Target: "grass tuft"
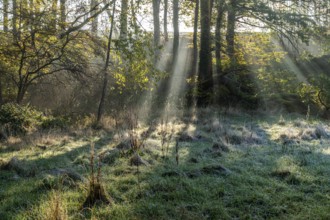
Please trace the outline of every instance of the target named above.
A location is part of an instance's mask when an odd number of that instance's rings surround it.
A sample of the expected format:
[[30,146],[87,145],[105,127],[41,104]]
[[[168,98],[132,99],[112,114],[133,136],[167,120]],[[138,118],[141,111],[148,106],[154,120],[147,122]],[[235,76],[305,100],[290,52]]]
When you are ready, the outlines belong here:
[[[150,125],[143,125],[136,121],[136,117],[116,119],[108,122],[109,128],[96,131],[83,126],[81,130],[69,131],[49,130],[29,135],[16,137],[2,142],[0,148],[0,219],[52,219],[54,215],[58,219],[294,219],[329,219],[329,193],[330,139],[324,134],[330,134],[326,122],[315,119],[306,121],[304,116],[282,115],[285,124],[279,125],[279,115],[253,115],[231,110],[222,112],[216,109],[204,109],[185,119],[176,118],[172,121],[152,121]],[[149,166],[130,166],[133,156],[137,160],[143,160]],[[194,141],[177,141],[183,133],[190,136]]]

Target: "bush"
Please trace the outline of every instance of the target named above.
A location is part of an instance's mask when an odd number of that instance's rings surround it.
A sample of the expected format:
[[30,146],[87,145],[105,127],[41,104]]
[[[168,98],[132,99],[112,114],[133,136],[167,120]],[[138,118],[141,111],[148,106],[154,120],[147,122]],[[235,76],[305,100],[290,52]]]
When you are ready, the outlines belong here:
[[55,117],[51,116],[47,118],[42,119],[41,128],[44,129],[55,129],[53,128],[63,129],[67,128],[70,122],[71,121],[67,118],[63,117]]
[[39,128],[44,129],[52,129],[56,128],[63,129],[67,128],[70,122],[70,118],[64,117],[44,116],[43,113],[29,106],[23,106],[13,103],[8,103],[0,106],[0,123],[1,131],[6,135],[18,135],[27,133],[30,130]]
[[13,103],[9,103],[2,105],[0,108],[0,125],[5,133],[13,135],[21,134],[25,134],[29,129],[34,128],[38,125],[39,125],[42,120],[43,116],[41,112],[38,111],[27,105],[28,106],[21,106],[17,104]]

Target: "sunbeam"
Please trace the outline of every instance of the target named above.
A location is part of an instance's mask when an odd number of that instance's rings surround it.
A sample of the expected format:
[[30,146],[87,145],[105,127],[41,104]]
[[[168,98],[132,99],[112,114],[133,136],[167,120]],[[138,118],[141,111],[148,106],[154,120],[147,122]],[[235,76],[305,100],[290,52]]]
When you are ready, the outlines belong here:
[[[308,81],[302,72],[298,67],[295,62],[289,54],[291,53],[288,53],[283,59],[283,63],[285,67],[295,74],[299,82],[308,83]],[[274,38],[272,38],[272,41],[275,46],[281,48],[282,51],[286,51],[287,52],[288,50],[286,46],[291,44],[289,43],[291,42],[284,40],[286,39],[281,39],[282,42],[279,41],[281,40]],[[286,45],[283,45],[284,44]]]
[[166,103],[167,101],[167,106],[163,114],[169,114],[173,117],[177,116],[180,112],[180,108],[182,109],[185,97],[185,93],[187,86],[186,77],[187,79],[187,74],[189,70],[191,62],[191,48],[189,48],[189,39],[183,35],[180,39],[178,54],[178,58],[174,63],[173,73],[170,77],[170,82],[169,89],[167,94]]
[[[138,117],[142,122],[146,123],[152,118],[151,109],[152,111],[153,102],[157,101],[157,96],[158,86],[162,83],[157,81],[157,85],[151,84],[149,89],[143,93],[142,97],[140,99],[140,104],[138,110]],[[160,71],[165,72],[168,67],[167,65],[171,57],[171,51],[173,43],[172,39],[171,38],[168,42],[167,40],[161,50],[159,57],[156,64],[156,68]]]

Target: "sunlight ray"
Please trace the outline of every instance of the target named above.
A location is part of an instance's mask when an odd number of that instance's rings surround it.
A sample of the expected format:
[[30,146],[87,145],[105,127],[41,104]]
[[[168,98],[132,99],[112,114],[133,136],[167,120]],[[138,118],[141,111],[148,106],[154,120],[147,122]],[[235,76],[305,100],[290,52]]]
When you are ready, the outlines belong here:
[[165,110],[172,117],[176,117],[181,114],[180,109],[182,109],[185,97],[185,91],[187,86],[186,77],[187,79],[187,74],[189,70],[191,61],[191,48],[188,47],[189,39],[183,36],[180,39],[178,59],[174,62],[173,74],[170,79],[170,83],[169,90],[167,94],[167,106]]
[[[286,67],[295,74],[299,82],[308,83],[308,81],[307,79],[295,63],[295,62],[290,55],[287,54],[283,60],[283,62],[285,66]],[[274,46],[281,48],[282,51],[288,51],[288,49],[283,46],[279,40],[274,38],[272,38],[272,42],[276,45]]]
[[[159,86],[161,82],[158,82],[156,86],[154,84],[150,85],[149,89],[143,93],[142,98],[141,96],[140,106],[138,110],[138,117],[141,121],[146,122],[150,119],[150,115],[152,106],[152,102],[156,100],[157,98],[156,94],[157,92],[157,86]],[[173,42],[174,41],[170,40],[166,42],[162,49],[160,53],[159,59],[158,59],[156,64],[156,68],[161,71],[166,71],[167,65],[169,61],[171,55],[171,51]]]

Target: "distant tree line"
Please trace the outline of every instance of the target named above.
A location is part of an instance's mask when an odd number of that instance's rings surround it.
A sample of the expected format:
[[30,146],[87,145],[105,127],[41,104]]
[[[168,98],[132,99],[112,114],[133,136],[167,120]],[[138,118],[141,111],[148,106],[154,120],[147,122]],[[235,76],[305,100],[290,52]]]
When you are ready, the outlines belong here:
[[[189,88],[188,103],[193,103],[193,95],[198,106],[205,106],[218,102],[216,95],[220,87],[226,87],[228,74],[235,75],[246,68],[240,61],[240,45],[238,34],[261,30],[274,34],[280,39],[293,57],[299,54],[299,45],[308,43],[315,36],[325,35],[329,28],[330,0],[324,0],[136,0],[91,0],[87,2],[82,0],[71,1],[59,0],[1,0],[2,29],[1,33],[0,58],[1,73],[0,80],[0,102],[15,100],[18,103],[22,103],[30,86],[38,83],[41,78],[65,72],[78,77],[85,74],[91,63],[101,58],[103,63],[99,72],[102,72],[102,91],[99,97],[99,118],[103,115],[105,98],[109,91],[108,76],[110,71],[112,77],[116,79],[116,85],[129,87],[127,83],[132,83],[130,87],[139,90],[165,76],[156,68],[163,44],[172,40],[172,68],[179,54],[180,24],[184,20],[193,27],[192,40],[192,61],[188,76],[192,79]],[[152,19],[153,30],[152,36],[141,22],[142,18]],[[169,33],[168,24],[173,28],[173,33]],[[113,37],[118,30],[120,37]],[[152,44],[147,42],[151,36]]]

